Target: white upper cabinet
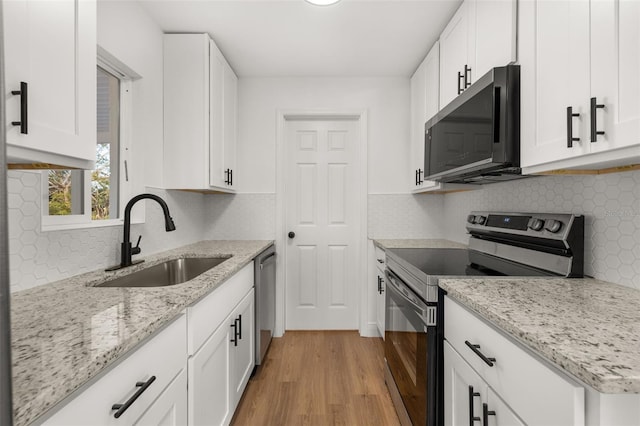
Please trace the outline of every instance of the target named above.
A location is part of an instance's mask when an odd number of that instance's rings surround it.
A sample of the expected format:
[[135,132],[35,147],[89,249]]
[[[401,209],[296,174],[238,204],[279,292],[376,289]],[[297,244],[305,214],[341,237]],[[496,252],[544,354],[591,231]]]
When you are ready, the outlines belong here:
[[440,37],[440,108],[445,106],[484,74],[494,67],[503,66],[516,61],[516,9],[516,0],[466,0],[461,6],[445,28]]
[[164,187],[172,189],[233,192],[237,115],[237,77],[215,44],[207,34],[165,34],[164,39]]
[[445,28],[440,37],[440,108],[445,106],[465,89],[466,82],[470,77],[469,64],[473,57],[473,42],[470,35],[473,31],[472,27],[473,23],[472,15],[475,2],[467,0],[461,6]]
[[522,70],[521,85],[521,111],[523,119],[521,127],[521,161],[524,173],[536,173],[562,169],[597,169],[628,165],[640,161],[640,53],[640,2],[610,0],[542,1],[521,1],[519,47]]
[[439,99],[439,44],[437,41],[411,78],[411,161],[414,180],[414,190],[426,190],[440,185],[435,182],[431,181],[424,181],[424,157],[425,122],[431,118],[438,112]]
[[411,156],[410,163],[412,167],[411,172],[414,185],[411,189],[414,193],[427,192],[434,192],[439,193],[473,188],[473,185],[447,184],[429,180],[425,180],[425,123],[436,115],[439,110],[440,70],[440,43],[436,42],[411,78],[411,147],[410,152]]
[[73,168],[93,169],[96,155],[96,2],[91,0],[58,1],[54,2],[22,0],[3,2],[6,85],[5,90],[7,131],[7,152],[9,163],[28,168],[37,163]]

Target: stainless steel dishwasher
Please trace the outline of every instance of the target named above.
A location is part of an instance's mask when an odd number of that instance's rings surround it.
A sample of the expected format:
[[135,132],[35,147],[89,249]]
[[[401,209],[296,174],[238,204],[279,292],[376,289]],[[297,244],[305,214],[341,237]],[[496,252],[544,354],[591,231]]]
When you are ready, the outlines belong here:
[[256,367],[262,364],[263,360],[271,341],[275,327],[275,299],[276,267],[276,257],[275,246],[271,245],[256,257],[255,262],[255,276],[254,280],[255,288],[256,312],[255,337],[255,359]]

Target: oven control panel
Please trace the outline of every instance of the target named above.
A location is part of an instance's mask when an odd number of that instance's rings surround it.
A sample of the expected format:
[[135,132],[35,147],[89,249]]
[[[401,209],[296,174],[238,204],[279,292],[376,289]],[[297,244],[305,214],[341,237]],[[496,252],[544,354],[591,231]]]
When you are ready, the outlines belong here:
[[582,215],[566,214],[532,213],[511,213],[475,211],[470,213],[467,217],[467,229],[471,234],[478,233],[496,232],[506,234],[555,239],[561,240],[567,238],[573,226],[583,224],[584,219]]

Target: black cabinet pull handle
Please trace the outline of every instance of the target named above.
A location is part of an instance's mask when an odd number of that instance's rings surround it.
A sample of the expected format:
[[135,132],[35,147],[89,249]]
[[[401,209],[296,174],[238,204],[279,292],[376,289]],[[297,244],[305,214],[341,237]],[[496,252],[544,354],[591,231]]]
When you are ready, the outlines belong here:
[[474,426],[475,421],[480,421],[481,419],[480,417],[474,416],[474,397],[480,397],[480,393],[476,392],[474,392],[474,390],[473,386],[469,386],[469,426]]
[[601,108],[604,109],[606,105],[602,104],[598,104],[595,97],[592,97],[590,101],[591,101],[590,106],[590,110],[591,118],[590,116],[591,132],[591,143],[597,142],[597,135],[603,135],[606,133],[603,131],[597,131],[597,122],[596,111]]
[[242,315],[239,315],[237,320],[239,324],[238,328],[237,326],[238,336],[239,340],[242,340]]
[[483,424],[484,426],[488,426],[488,417],[490,416],[494,416],[496,415],[495,411],[491,410],[492,411],[488,410],[488,404],[484,403],[483,404]]
[[12,91],[12,95],[20,95],[20,121],[13,121],[11,124],[15,126],[20,126],[20,134],[28,134],[28,84],[25,82],[20,82],[20,90]]
[[462,93],[464,90],[464,89],[461,84],[461,80],[465,79],[463,78],[465,77],[461,74],[463,73],[458,72],[458,92],[457,90],[458,95]]
[[230,182],[229,185],[232,186],[233,186],[233,169],[229,169],[230,175],[230,180],[229,178]]
[[423,171],[422,169],[418,169],[418,184],[422,184],[424,182],[423,177],[424,172]]
[[229,341],[232,342],[236,347],[238,344],[238,334],[237,330],[238,324],[237,325],[237,320],[236,318],[230,326],[234,329],[233,334],[233,338]]
[[480,345],[470,343],[467,339],[465,343],[469,348],[485,362],[488,366],[493,367],[496,360],[495,358],[489,358],[484,355],[479,349],[480,349]]
[[471,78],[470,74],[472,69],[465,64],[464,73],[464,89],[468,88],[471,84]]
[[581,115],[578,113],[573,113],[571,105],[567,109],[567,117],[566,115],[567,123],[567,147],[572,148],[574,140],[576,142],[580,141],[580,138],[573,138],[573,117],[578,117]]
[[136,382],[136,387],[140,387],[139,388],[132,397],[127,400],[124,404],[112,404],[112,410],[118,410],[114,414],[114,418],[119,418],[140,396],[141,394],[145,392],[150,385],[156,380],[156,376],[152,376],[145,382]]

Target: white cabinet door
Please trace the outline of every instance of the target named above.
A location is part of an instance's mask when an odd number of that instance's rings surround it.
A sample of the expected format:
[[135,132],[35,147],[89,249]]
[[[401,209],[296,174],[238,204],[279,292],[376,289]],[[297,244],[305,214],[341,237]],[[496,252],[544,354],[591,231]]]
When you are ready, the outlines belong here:
[[377,269],[376,278],[376,322],[378,331],[383,340],[385,336],[385,302],[386,304],[385,295],[385,277],[383,273],[381,273],[379,269]]
[[[520,61],[522,69],[521,78],[521,115],[528,118],[521,121],[521,162],[523,167],[575,156],[589,151],[588,133],[589,111],[586,97],[589,91],[589,0],[535,1],[520,1]],[[572,107],[572,113],[580,115],[571,119],[574,140],[569,148],[567,128],[567,107]]]
[[411,82],[411,97],[412,101],[411,108],[411,158],[413,183],[415,183],[414,190],[440,188],[440,184],[432,181],[424,181],[425,165],[424,145],[425,135],[425,123],[438,112],[439,100],[439,77],[440,73],[439,66],[439,42],[436,42],[412,77]]
[[444,385],[445,425],[449,426],[474,424],[481,425],[482,405],[486,400],[488,387],[482,379],[446,341],[443,348],[444,359]]
[[475,0],[475,58],[471,73],[472,82],[477,80],[494,67],[507,65],[516,61],[517,4],[515,0]]
[[[3,2],[6,85],[6,112],[8,156],[11,163],[48,163],[63,166],[93,169],[95,160],[96,149],[96,2],[91,0],[45,1],[21,0]],[[27,84],[27,117],[21,114],[21,95],[12,95],[13,91],[21,91],[21,81]],[[26,119],[26,130],[19,125],[13,126],[12,122],[24,123]]]
[[183,426],[187,424],[188,413],[187,404],[187,372],[185,368],[181,372],[156,400],[152,405],[135,424],[137,426]]
[[231,370],[230,359],[232,346],[233,330],[226,319],[193,357],[189,359],[188,364],[189,386],[188,390],[189,412],[189,425],[220,425],[229,423],[233,414],[232,403],[229,390],[231,385]]
[[592,1],[590,17],[591,29],[591,88],[590,97],[595,98],[597,103],[605,107],[596,111],[595,124],[597,131],[603,131],[604,135],[597,135],[596,142],[590,143],[591,152],[601,152],[627,146],[640,144],[640,1],[609,0],[607,1]]
[[164,34],[164,187],[171,189],[232,192],[230,166],[225,165],[230,161],[235,165],[236,128],[237,124],[237,78],[217,47],[207,34]]
[[521,162],[525,173],[536,173],[560,169],[596,169],[635,164],[640,160],[640,83],[637,77],[640,73],[640,4],[635,1],[603,0],[591,2],[587,0],[537,1],[532,0],[520,3],[520,60],[523,71],[521,78],[522,117],[529,117],[521,122]]
[[445,106],[459,94],[464,88],[464,78],[465,66],[469,67],[469,59],[473,56],[471,51],[473,47],[472,36],[473,29],[472,24],[472,16],[474,5],[472,1],[467,0],[461,6],[445,28],[440,37],[440,89],[439,94],[440,100],[439,104],[441,108]]
[[228,63],[225,62],[224,73],[224,102],[223,149],[224,153],[223,158],[223,168],[226,172],[227,186],[234,187],[234,172],[236,159],[237,123],[237,91],[238,79]]
[[231,386],[230,391],[233,411],[239,402],[255,365],[255,306],[254,291],[253,288],[240,303],[231,315],[229,321],[235,324],[234,331],[236,332],[235,341],[230,347],[231,353],[230,357],[231,371]]
[[[482,410],[483,426],[525,426],[525,424],[512,410],[491,388],[488,387],[486,399],[487,402],[483,404]],[[549,419],[544,419],[547,423]],[[544,422],[540,424],[545,424]]]
[[412,189],[420,189],[422,177],[419,173],[424,172],[424,124],[428,117],[426,117],[426,58],[418,68],[411,78],[411,130],[410,134],[411,140],[410,158],[411,169],[414,186]]
[[224,149],[225,99],[224,95],[225,77],[225,60],[221,53],[213,41],[209,41],[210,81],[210,136],[209,145],[210,153],[209,164],[210,186],[222,187],[226,186],[224,164]]

